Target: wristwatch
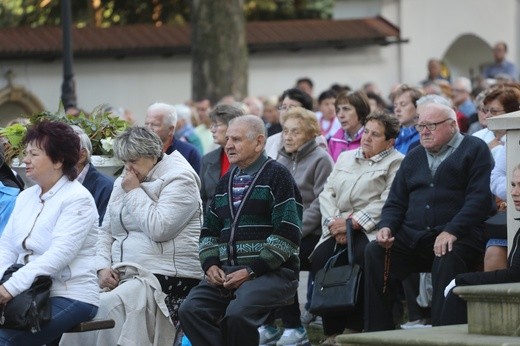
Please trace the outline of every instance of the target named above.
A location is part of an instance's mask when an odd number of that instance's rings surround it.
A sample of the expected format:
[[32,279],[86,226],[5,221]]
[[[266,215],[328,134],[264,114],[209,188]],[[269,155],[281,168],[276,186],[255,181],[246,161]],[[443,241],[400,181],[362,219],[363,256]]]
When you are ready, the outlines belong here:
[[256,278],[256,274],[255,273],[252,269],[251,267],[246,267],[247,273],[248,271],[249,279],[252,280]]

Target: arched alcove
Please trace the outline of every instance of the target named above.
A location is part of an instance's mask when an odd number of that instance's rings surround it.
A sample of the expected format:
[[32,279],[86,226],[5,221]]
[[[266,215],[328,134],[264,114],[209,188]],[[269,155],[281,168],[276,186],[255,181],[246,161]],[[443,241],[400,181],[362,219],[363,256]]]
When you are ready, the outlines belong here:
[[20,116],[42,111],[44,110],[44,107],[40,100],[34,95],[22,87],[10,85],[0,90],[0,127],[4,127],[8,122]]
[[446,51],[443,57],[443,60],[449,68],[451,73],[452,79],[461,76],[469,77],[473,80],[478,76],[479,76],[484,65],[493,61],[492,54],[492,49],[489,44],[479,37],[473,34],[464,34],[455,39]]

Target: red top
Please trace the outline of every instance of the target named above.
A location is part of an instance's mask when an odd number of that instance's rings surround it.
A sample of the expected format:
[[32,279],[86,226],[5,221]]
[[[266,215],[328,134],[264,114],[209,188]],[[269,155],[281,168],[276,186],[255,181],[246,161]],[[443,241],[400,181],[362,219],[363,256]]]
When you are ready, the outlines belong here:
[[222,150],[221,153],[220,158],[221,166],[220,177],[222,177],[228,171],[230,167],[230,163],[226,154],[224,150]]

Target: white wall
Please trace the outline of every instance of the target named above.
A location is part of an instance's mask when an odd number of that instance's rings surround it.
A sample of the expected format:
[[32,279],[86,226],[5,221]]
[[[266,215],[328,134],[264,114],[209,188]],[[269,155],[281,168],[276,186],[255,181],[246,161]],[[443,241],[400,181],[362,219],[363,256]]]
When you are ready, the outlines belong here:
[[[518,54],[520,34],[518,28],[518,11],[519,1],[503,0],[401,0],[400,7],[400,23],[396,23],[401,29],[401,37],[410,39],[410,43],[402,46],[403,81],[410,82],[415,82],[425,77],[427,60],[432,57],[443,58],[452,43],[459,37],[466,34],[473,34],[481,38],[491,46],[498,40],[507,41],[509,48],[508,60],[519,63]],[[487,61],[492,61],[492,54],[490,50]],[[472,54],[470,47],[468,47],[468,57]]]
[[[520,37],[520,0],[362,0],[370,5],[364,10],[373,13],[374,8],[379,8],[382,16],[401,28],[401,36],[411,41],[405,44],[382,47],[347,48],[342,50],[329,49],[254,53],[250,57],[249,94],[260,96],[278,95],[285,89],[293,86],[297,78],[307,76],[315,81],[315,96],[334,83],[347,84],[354,88],[360,88],[364,82],[373,81],[379,85],[385,96],[392,85],[400,82],[416,83],[425,78],[427,60],[433,57],[444,58],[449,49],[448,61],[453,63],[454,75],[467,73],[467,66],[477,64],[481,59],[492,61],[491,52],[482,47],[504,39],[509,45],[509,58],[519,65]],[[132,110],[139,123],[143,121],[146,107],[151,103],[158,100],[172,103],[183,102],[191,96],[191,65],[189,56],[167,57],[87,60],[77,59],[74,67],[79,106],[88,111],[105,102]],[[15,73],[14,83],[22,86],[39,97],[48,110],[57,110],[61,86],[61,61],[48,62],[34,61],[22,61],[0,62],[2,69],[10,67]],[[359,0],[342,0],[341,6],[353,5],[351,15],[356,17],[363,9]],[[465,34],[472,34],[466,39],[456,40]],[[6,81],[0,81],[0,88],[6,85]]]
[[[159,100],[171,103],[179,103],[188,100],[191,94],[191,64],[188,56],[165,58],[142,58],[91,60],[76,59],[74,67],[78,105],[88,111],[103,103],[108,103],[117,107],[123,107],[133,112],[138,122],[143,122],[146,107],[153,102]],[[397,62],[395,46],[382,47],[372,46],[371,47],[342,49],[328,49],[312,51],[257,53],[250,55],[249,94],[263,96],[279,95],[286,89],[294,86],[296,80],[300,77],[310,77],[315,83],[315,96],[335,83],[347,84],[354,88],[358,88],[368,81],[373,81],[386,86],[398,79],[396,69],[388,65]],[[15,73],[14,83],[23,86],[38,97],[47,109],[52,110],[58,109],[61,86],[61,61],[47,62],[9,62],[2,65],[13,69]]]

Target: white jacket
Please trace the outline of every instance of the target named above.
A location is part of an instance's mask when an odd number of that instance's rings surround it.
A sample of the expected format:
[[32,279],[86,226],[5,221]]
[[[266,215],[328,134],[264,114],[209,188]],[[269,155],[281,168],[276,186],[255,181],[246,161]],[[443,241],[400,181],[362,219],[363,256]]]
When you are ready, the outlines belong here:
[[175,150],[172,154],[164,156],[149,173],[146,179],[136,188],[126,193],[121,186],[121,176],[115,181],[113,190],[102,225],[99,230],[97,249],[97,269],[107,268],[119,262],[131,262],[136,263],[155,274],[201,279],[203,274],[198,256],[198,243],[201,226],[202,203],[200,197],[200,179],[188,162]]
[[52,279],[51,296],[58,296],[77,300],[98,306],[99,290],[94,262],[96,238],[93,228],[97,223],[98,215],[93,196],[77,181],[70,181],[64,176],[46,193],[40,199],[41,189],[39,185],[35,185],[21,192],[17,199],[14,209],[0,240],[0,277],[12,263],[26,263],[3,285],[11,295],[15,296],[30,287],[36,276],[50,275]]
[[176,330],[169,316],[169,312],[165,302],[166,295],[162,292],[158,279],[150,272],[134,263],[119,263],[112,268],[118,271],[122,270],[127,273],[122,276],[122,280],[116,289],[101,294],[101,300],[99,309],[94,319],[113,319],[115,323],[115,328],[79,333],[68,333],[63,335],[60,342],[60,346],[92,345],[101,346],[132,346],[137,345],[172,346]]

